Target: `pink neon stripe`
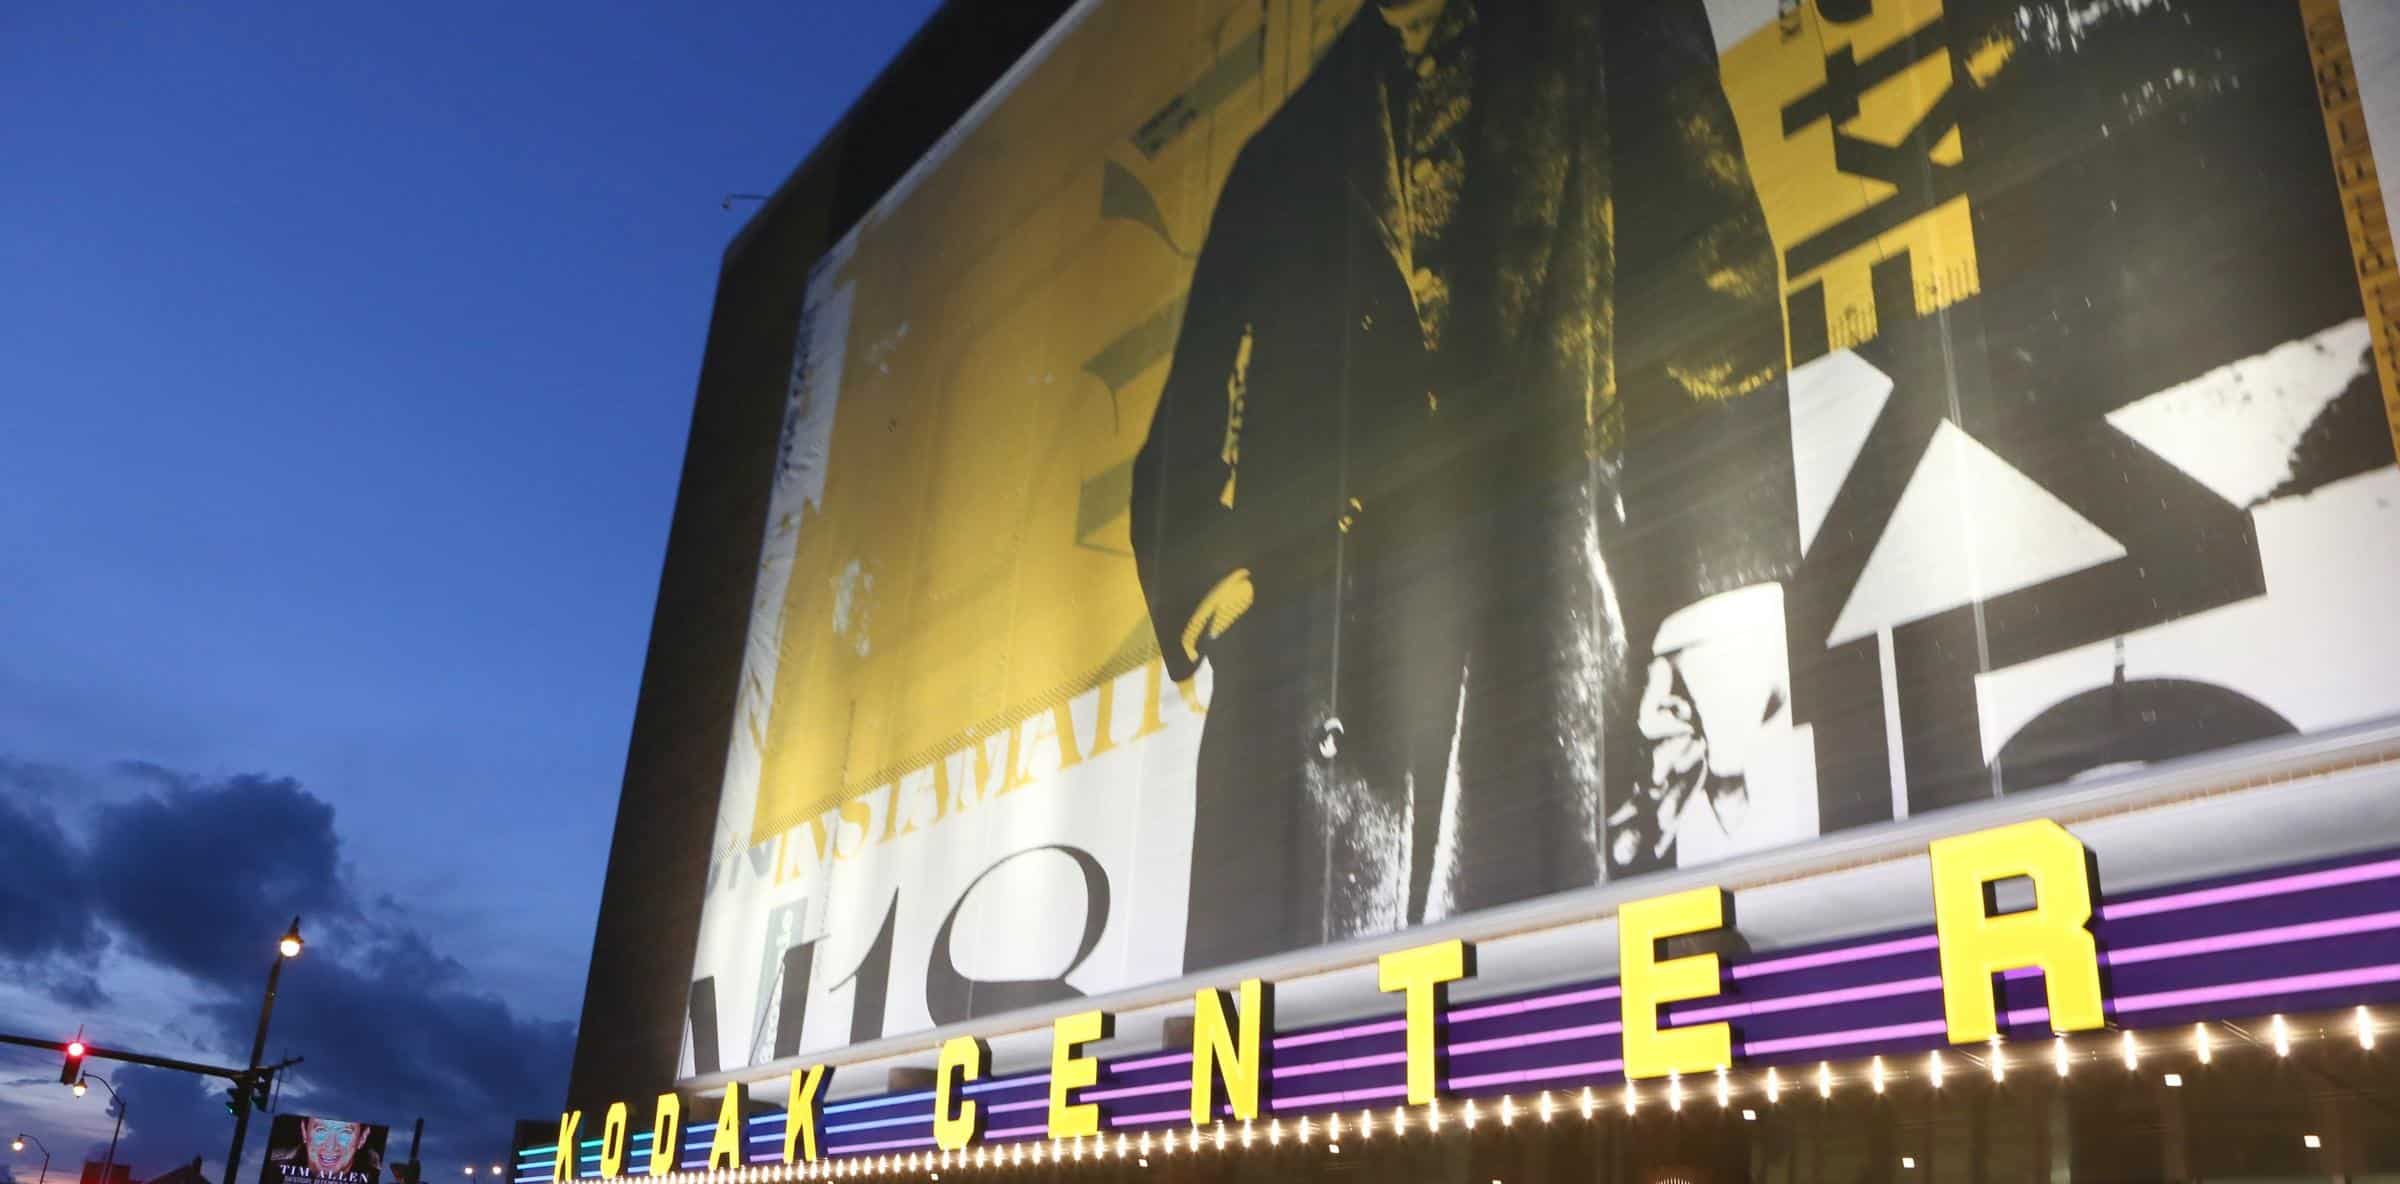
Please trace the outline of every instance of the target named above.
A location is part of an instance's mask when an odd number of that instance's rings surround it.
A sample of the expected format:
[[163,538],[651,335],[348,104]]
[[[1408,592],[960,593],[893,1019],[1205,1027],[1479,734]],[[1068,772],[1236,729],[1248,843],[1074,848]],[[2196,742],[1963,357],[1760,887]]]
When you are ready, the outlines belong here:
[[1936,975],[1824,991],[1783,998],[1689,1010],[1674,1009],[1669,1013],[1675,1023],[1682,1024],[1775,1013],[1819,1006],[1829,1006],[1940,989],[1941,978]]
[[1616,1034],[1621,1031],[1621,1022],[1607,1022],[1559,1029],[1550,1029],[1535,1033],[1454,1044],[1445,1049],[1452,1055],[1472,1055],[1483,1052],[1507,1050],[1599,1036]]
[[1465,1089],[1491,1085],[1529,1083],[1588,1074],[1599,1074],[1617,1071],[1623,1066],[1620,1058],[1566,1065],[1462,1077],[1450,1077],[1447,1084],[1454,1089]]
[[838,1157],[848,1157],[867,1152],[928,1146],[934,1146],[935,1140],[931,1137],[916,1138],[858,1145],[839,1149]]
[[1405,1031],[1405,1019],[1365,1023],[1321,1032],[1307,1033],[1273,1039],[1272,1046],[1277,1049],[1295,1048],[1350,1039],[1365,1036]]
[[1133,1072],[1190,1063],[1194,1055],[1185,1051],[1115,1063],[1111,1065],[1112,1071],[1119,1073]]
[[1750,1042],[1743,1044],[1743,1053],[1753,1055],[1821,1048],[1861,1043],[1884,1039],[1898,1039],[1941,1034],[1946,1031],[1946,1021],[1936,1020],[1847,1030]]
[[1868,960],[1936,949],[1936,938],[1927,936],[1896,939],[1848,948],[1767,960],[1734,966],[1727,973],[1736,980]]
[[1270,1077],[1277,1078],[1308,1076],[1351,1069],[1375,1067],[1383,1065],[1405,1063],[1407,1053],[1374,1054],[1270,1069]]
[[1001,1104],[993,1104],[989,1106],[989,1113],[996,1114],[1018,1112],[1036,1109],[1045,1109],[1048,1105],[1048,1098],[1035,1099]]
[[1452,1023],[1468,1022],[1508,1015],[1518,1015],[1582,1003],[1602,1001],[1619,997],[1620,989],[1614,985],[1527,999],[1514,1002],[1478,1006],[1449,1011],[1445,1018]]
[[996,1140],[1032,1136],[1047,1135],[1047,1125],[1028,1126],[989,1131],[984,1137],[988,1140]]
[[2102,962],[2112,965],[2126,965],[2193,955],[2381,931],[2400,927],[2400,910],[2353,917],[2267,928],[2239,933],[2161,943],[2103,953]]
[[1188,1118],[1188,1109],[1183,1110],[1160,1111],[1137,1114],[1115,1116],[1110,1119],[1111,1125],[1124,1126],[1141,1125],[1183,1118]]
[[2194,1004],[2243,1000],[2263,996],[2291,994],[2400,981],[2400,963],[2387,965],[2259,980],[2213,987],[2193,988],[2125,997],[2114,1001],[2114,1010],[2121,1012],[2150,1010]]
[[1173,1080],[1164,1082],[1102,1090],[1086,1090],[1081,1093],[1079,1100],[1089,1102],[1101,1102],[1127,1098],[1142,1097],[1178,1091],[1189,1091],[1192,1085],[1186,1080]]
[[1278,1110],[1333,1103],[1367,1102],[1406,1095],[1407,1088],[1404,1084],[1399,1086],[1362,1088],[1349,1090],[1271,1099],[1270,1108]]
[[2346,867],[2279,877],[2104,906],[2099,912],[2104,919],[2120,919],[2366,882],[2400,876],[2400,858]]

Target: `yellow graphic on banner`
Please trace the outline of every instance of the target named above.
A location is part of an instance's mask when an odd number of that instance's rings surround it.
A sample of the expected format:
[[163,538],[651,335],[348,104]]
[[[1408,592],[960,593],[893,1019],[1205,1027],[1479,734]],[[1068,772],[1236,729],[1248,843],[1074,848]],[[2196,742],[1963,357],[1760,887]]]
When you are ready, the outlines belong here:
[[1964,63],[1954,63],[1939,0],[1885,0],[1850,21],[1827,18],[1813,0],[1726,50],[1721,57],[1723,83],[1782,266],[1792,360],[1797,363],[1874,338],[1884,320],[1925,316],[1979,293],[1981,285],[1962,164],[1968,151],[1957,128],[1962,87],[1981,86],[2006,67],[2013,45],[2003,40],[1983,45]]
[[[1166,689],[1130,552],[1131,461],[1143,441],[1171,354],[1194,256],[1235,153],[1302,79],[1359,0],[1213,0],[1177,6],[1171,19],[1150,5],[1104,5],[1060,39],[1042,69],[1025,72],[958,148],[863,225],[846,274],[852,300],[822,501],[797,527],[752,835],[779,834],[930,766],[939,786],[935,819],[1154,730],[1161,702],[1192,704],[1192,688]],[[1143,703],[1112,683],[1147,666]],[[1068,704],[1100,688],[1080,722]]]
[[2323,111],[2382,394],[2396,451],[2400,451],[2400,261],[2395,260],[2391,225],[2380,185],[2339,0],[2301,0],[2300,10],[2310,48],[2320,105]]

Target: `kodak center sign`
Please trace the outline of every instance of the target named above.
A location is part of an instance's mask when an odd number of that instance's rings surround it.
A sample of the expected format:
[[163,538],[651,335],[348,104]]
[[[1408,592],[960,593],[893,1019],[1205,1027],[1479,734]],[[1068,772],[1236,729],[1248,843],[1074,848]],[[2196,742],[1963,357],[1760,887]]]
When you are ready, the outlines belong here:
[[[2098,944],[2092,931],[2096,889],[2086,846],[2054,821],[2037,820],[1936,840],[1929,844],[1944,1033],[1951,1044],[1989,1042],[2001,1031],[1994,977],[2012,971],[2039,970],[2051,1029],[2062,1034],[2105,1025]],[[1661,1008],[1718,996],[1724,987],[1719,955],[1706,952],[1662,956],[1661,944],[1675,938],[1697,945],[1724,929],[1731,901],[1724,889],[1704,887],[1624,904],[1617,915],[1623,1077],[1631,1081],[1713,1072],[1736,1064],[1734,1034],[1726,1021],[1665,1024]],[[1273,984],[1251,977],[1231,990],[1204,988],[1194,994],[1188,1103],[1193,1126],[1264,1115],[1273,1043]],[[1434,1103],[1441,1094],[1439,1024],[1446,987],[1475,976],[1474,948],[1463,940],[1447,940],[1385,954],[1378,960],[1379,987],[1403,1002],[1407,1103]],[[1051,1139],[1085,1138],[1102,1132],[1101,1106],[1078,1095],[1099,1083],[1100,1063],[1086,1048],[1113,1035],[1113,1015],[1096,1009],[1061,1017],[1053,1022],[1046,1130]],[[966,1088],[991,1073],[991,1050],[981,1038],[960,1035],[941,1044],[930,1103],[933,1140],[941,1151],[964,1151],[984,1135],[987,1110]],[[781,1163],[819,1161],[823,1105],[833,1069],[823,1064],[793,1069],[788,1078]],[[745,1148],[743,1084],[728,1084],[707,1154],[712,1171],[754,1163]],[[662,1177],[678,1169],[681,1099],[671,1091],[658,1096],[651,1117],[647,1174]],[[622,1100],[609,1105],[600,1127],[598,1176],[615,1179],[626,1172],[631,1111]],[[583,1112],[562,1114],[553,1179],[575,1179]],[[2005,880],[2030,883],[2032,906],[2003,914],[1989,906],[1988,888]]]

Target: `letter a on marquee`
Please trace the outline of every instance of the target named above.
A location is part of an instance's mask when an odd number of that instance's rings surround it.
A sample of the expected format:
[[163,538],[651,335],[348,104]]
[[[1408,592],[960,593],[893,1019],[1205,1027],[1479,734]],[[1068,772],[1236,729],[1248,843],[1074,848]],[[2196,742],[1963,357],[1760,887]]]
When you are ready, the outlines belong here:
[[[2104,1022],[2095,939],[2087,927],[2094,911],[2086,847],[2054,821],[2037,820],[1931,842],[1930,853],[1948,1039],[1953,1043],[1981,1042],[1999,1034],[1993,975],[2018,968],[2041,969],[2052,1030],[2060,1033],[2100,1028]],[[1994,916],[1985,901],[1987,886],[2018,877],[2032,881],[2033,908]]]
[[729,1082],[719,1108],[718,1117],[709,1155],[711,1171],[733,1169],[743,1165],[743,1111],[741,1082]]

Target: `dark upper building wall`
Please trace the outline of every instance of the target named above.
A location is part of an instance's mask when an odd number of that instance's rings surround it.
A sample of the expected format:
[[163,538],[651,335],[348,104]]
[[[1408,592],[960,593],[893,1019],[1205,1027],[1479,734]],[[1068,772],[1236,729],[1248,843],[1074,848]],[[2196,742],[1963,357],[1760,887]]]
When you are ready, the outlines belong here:
[[795,330],[807,272],[1071,6],[1066,0],[948,0],[730,244],[723,261],[639,692],[566,1105],[589,1110],[667,1089],[675,1077],[716,799],[725,758]]

